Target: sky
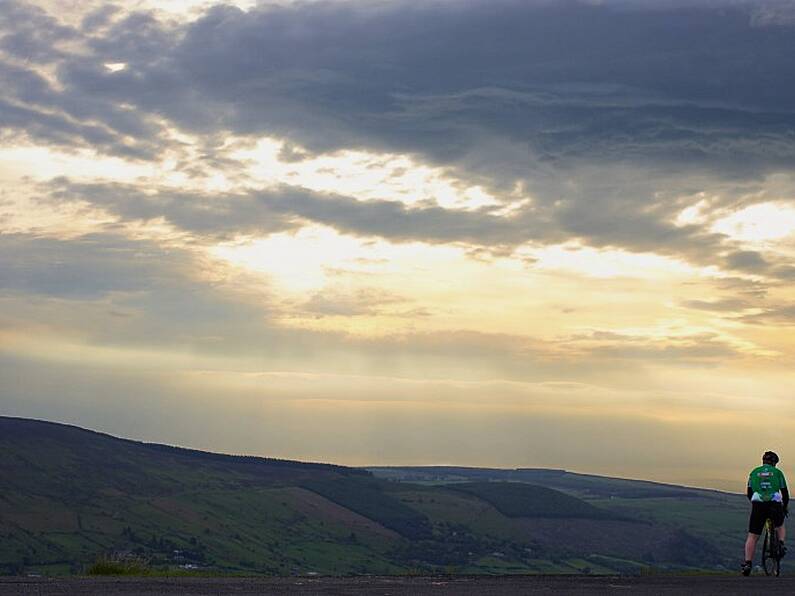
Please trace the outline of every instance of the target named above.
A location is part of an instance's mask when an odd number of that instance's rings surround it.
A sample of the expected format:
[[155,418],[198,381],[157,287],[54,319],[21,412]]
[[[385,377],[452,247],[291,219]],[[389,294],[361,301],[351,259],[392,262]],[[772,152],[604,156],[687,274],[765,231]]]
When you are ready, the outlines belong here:
[[747,473],[765,449],[778,450],[785,473],[794,457],[795,283],[795,3],[783,0],[373,0],[189,1],[0,0],[0,413],[65,422],[126,437],[218,451],[354,465],[442,464],[499,467],[549,467],[742,491]]

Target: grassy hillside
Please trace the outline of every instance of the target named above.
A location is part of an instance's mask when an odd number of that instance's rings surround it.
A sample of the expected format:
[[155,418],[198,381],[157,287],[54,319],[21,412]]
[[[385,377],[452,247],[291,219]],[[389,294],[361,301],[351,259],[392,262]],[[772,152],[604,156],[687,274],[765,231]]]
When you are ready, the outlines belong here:
[[[397,467],[369,468],[375,475],[399,484],[455,488],[465,488],[469,483],[495,485],[525,483],[559,491],[624,519],[643,523],[641,527],[627,527],[626,532],[634,535],[633,546],[623,547],[619,538],[610,546],[614,556],[622,553],[631,559],[655,566],[698,566],[712,568],[722,565],[733,569],[742,554],[749,508],[744,495],[653,482],[595,476],[548,469],[493,469],[433,466],[429,467]],[[554,532],[546,520],[536,520],[532,529],[524,519],[520,532],[531,531],[539,540]],[[586,528],[576,538],[586,552],[593,543]],[[570,526],[574,534],[577,526],[595,527],[593,522],[588,523],[574,519]],[[610,528],[617,529],[623,525],[616,520]]]
[[621,516],[561,492],[541,486],[514,482],[476,482],[449,485],[451,489],[471,494],[492,505],[502,514],[511,518],[585,519],[622,519]]
[[[216,454],[120,439],[70,426],[0,416],[0,573],[80,573],[100,556],[134,553],[158,570],[186,568],[215,572],[256,574],[457,572],[466,573],[636,572],[646,567],[710,567],[733,564],[742,538],[741,505],[722,493],[686,489],[587,477],[552,471],[536,471],[505,477],[502,471],[447,469],[371,472],[338,466]],[[410,477],[420,482],[395,482]]]
[[351,572],[377,569],[383,572],[399,571],[384,554],[400,538],[383,526],[300,487],[304,482],[368,478],[368,472],[336,466],[214,454],[123,440],[69,426],[0,417],[0,568],[10,573],[24,567],[56,571],[77,571],[103,553],[137,552],[151,559],[155,565],[192,565],[234,572],[288,573],[309,571]]
[[335,478],[337,479],[320,479],[302,483],[302,486],[344,507],[376,522],[408,539],[427,539],[432,537],[431,524],[426,516],[403,503],[397,498],[384,492],[382,483],[374,479]]

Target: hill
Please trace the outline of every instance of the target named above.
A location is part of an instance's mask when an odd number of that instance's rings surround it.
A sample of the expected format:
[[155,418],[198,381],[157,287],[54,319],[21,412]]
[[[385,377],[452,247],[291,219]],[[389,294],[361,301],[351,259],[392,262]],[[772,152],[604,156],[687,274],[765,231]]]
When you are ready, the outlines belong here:
[[[78,571],[103,553],[136,552],[152,559],[155,564],[203,567],[242,572],[289,573],[315,568],[330,572],[376,568],[384,572],[397,570],[381,553],[400,536],[375,522],[328,500],[302,485],[344,479],[371,479],[369,472],[340,466],[218,454],[120,439],[71,426],[0,416],[0,565],[9,573],[24,567],[56,572]],[[338,559],[345,563],[342,569],[334,567]]]
[[551,572],[635,572],[650,565],[669,568],[733,565],[742,539],[743,503],[734,496],[716,492],[568,474],[561,471],[514,471],[453,468],[357,469],[334,465],[212,453],[121,439],[67,425],[0,416],[0,573],[32,572],[50,574],[80,573],[99,556],[115,553],[135,553],[162,569],[182,568],[246,574],[324,574],[448,572],[474,573]]
[[[618,516],[643,522],[647,529],[634,530],[636,559],[652,565],[693,565],[698,561],[705,566],[725,566],[733,569],[743,546],[749,506],[744,495],[661,483],[574,473],[563,470],[522,468],[518,469],[496,469],[447,466],[408,466],[404,467],[375,467],[367,468],[376,476],[393,482],[452,488],[469,483],[525,483],[554,489]],[[667,531],[672,533],[665,539],[667,552],[660,553],[659,544],[654,544],[658,533]],[[590,544],[587,531],[581,548],[587,549]]]

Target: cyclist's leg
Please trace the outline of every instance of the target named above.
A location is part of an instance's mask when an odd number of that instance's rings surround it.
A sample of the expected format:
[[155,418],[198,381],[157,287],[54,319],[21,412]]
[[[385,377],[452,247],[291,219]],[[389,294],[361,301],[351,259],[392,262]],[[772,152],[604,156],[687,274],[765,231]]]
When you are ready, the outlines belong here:
[[777,502],[771,510],[771,515],[781,547],[782,556],[786,551],[784,546],[786,535],[786,530],[784,524],[785,517],[782,504]]
[[752,562],[757,543],[762,532],[767,516],[767,511],[763,503],[753,502],[751,513],[749,518],[748,533],[745,545],[745,562],[748,563]]
[[746,539],[745,548],[745,561],[752,561],[754,554],[760,535],[749,532]]

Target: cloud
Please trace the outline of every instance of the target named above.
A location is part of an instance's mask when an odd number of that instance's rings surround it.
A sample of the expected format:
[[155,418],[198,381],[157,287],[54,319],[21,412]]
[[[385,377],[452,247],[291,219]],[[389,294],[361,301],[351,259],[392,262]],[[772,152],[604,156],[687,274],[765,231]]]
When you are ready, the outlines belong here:
[[[85,201],[102,208],[126,222],[140,221],[145,222],[162,219],[182,231],[189,232],[206,241],[219,241],[247,234],[266,235],[273,232],[289,230],[299,227],[296,221],[297,213],[278,205],[290,204],[290,193],[262,193],[266,196],[274,195],[273,204],[253,194],[183,192],[176,189],[148,189],[146,193],[136,184],[104,183],[71,183],[68,179],[60,178],[42,186],[50,193],[41,200],[61,202]],[[291,193],[297,195],[300,191],[296,190]]]
[[0,61],[0,82],[4,83],[0,91],[0,123],[6,131],[17,130],[17,142],[24,139],[67,147],[83,146],[132,159],[151,159],[157,156],[164,141],[159,138],[160,130],[146,114],[137,113],[120,105],[86,96],[71,96],[56,90],[47,78],[33,68]]
[[683,344],[660,345],[648,344],[643,345],[607,346],[598,348],[593,351],[593,356],[600,356],[625,361],[631,359],[637,359],[649,361],[658,360],[667,360],[679,366],[710,365],[716,366],[729,358],[739,356],[737,350],[727,343],[710,337],[700,339],[690,340]]
[[726,259],[728,266],[733,269],[749,272],[761,272],[765,271],[769,268],[769,264],[759,252],[747,250],[745,251],[737,251],[728,255]]
[[171,254],[155,245],[132,241],[124,237],[109,235],[90,235],[68,241],[17,234],[2,234],[0,238],[0,247],[3,257],[0,261],[0,290],[79,300],[89,300],[103,297],[113,292],[147,291],[159,280],[163,280],[186,268],[188,260],[184,254]]
[[229,236],[252,234],[266,235],[273,232],[294,229],[304,220],[331,226],[342,232],[362,236],[380,236],[396,242],[419,241],[434,243],[460,242],[486,246],[515,245],[545,233],[541,222],[499,217],[486,212],[472,212],[449,210],[439,207],[410,208],[398,201],[378,200],[363,202],[351,197],[310,191],[299,187],[283,185],[275,189],[232,193],[193,193],[161,188],[144,192],[136,185],[92,183],[73,183],[62,177],[42,186],[48,194],[42,198],[58,201],[86,201],[103,208],[127,221],[147,221],[161,218],[183,230],[194,233],[199,237],[216,240]]
[[72,27],[61,24],[57,19],[40,8],[32,6],[13,0],[6,0],[0,13],[0,49],[20,60],[38,63],[50,63],[64,57],[65,53],[57,47],[58,43],[75,39],[79,35]]
[[75,183],[61,177],[41,186],[43,201],[52,200],[58,202],[87,201],[127,221],[150,221],[162,218],[179,229],[192,233],[206,241],[253,234],[266,235],[274,232],[295,229],[307,221],[333,227],[343,233],[366,237],[381,237],[394,242],[420,241],[432,244],[457,243],[503,255],[528,242],[553,243],[576,237],[596,246],[628,248],[632,250],[687,258],[697,263],[708,264],[724,236],[705,232],[697,226],[679,227],[661,222],[650,216],[640,216],[627,227],[617,224],[622,201],[599,203],[594,206],[563,206],[558,217],[531,204],[508,215],[497,215],[489,208],[472,211],[451,210],[436,206],[408,206],[401,202],[388,200],[360,201],[353,197],[312,191],[300,187],[284,185],[270,189],[222,193],[183,192],[169,188],[149,188],[146,193],[134,184],[106,183]]
[[769,289],[769,284],[756,280],[738,277],[721,277],[712,281],[719,290],[741,295],[742,299],[757,300],[763,299],[768,295]]
[[726,255],[724,267],[730,270],[762,277],[780,283],[785,283],[795,278],[795,269],[790,265],[791,259],[786,255],[779,255],[775,253],[766,254],[753,250],[737,250]]
[[91,11],[83,12],[83,16],[80,22],[80,28],[85,34],[90,35],[99,30],[106,28],[111,22],[114,16],[121,12],[121,6],[110,4],[104,4]]
[[572,336],[566,343],[571,350],[587,354],[589,359],[608,361],[612,360],[625,363],[635,360],[650,362],[666,362],[678,366],[715,366],[727,360],[741,356],[741,352],[731,342],[715,333],[700,333],[670,334],[663,336],[656,334],[650,335],[632,334],[601,330],[596,330],[588,333]]
[[[588,4],[504,1],[460,4],[392,2],[375,5],[336,2],[264,7],[247,10],[217,5],[197,20],[179,25],[158,20],[154,13],[138,12],[124,16],[85,41],[92,53],[67,56],[60,63],[61,101],[134,105],[141,116],[156,113],[189,130],[281,135],[317,152],[352,146],[421,154],[438,163],[475,165],[483,176],[496,167],[514,176],[529,177],[550,164],[573,159],[605,162],[618,159],[648,166],[654,162],[717,168],[725,175],[792,164],[793,152],[787,131],[794,125],[790,110],[795,90],[775,73],[786,72],[792,39],[753,27],[748,7],[741,5],[631,9],[623,3]],[[110,73],[102,65],[109,61],[129,64],[123,72]],[[483,146],[500,148],[499,159],[490,159]],[[113,129],[112,116],[104,122]]]
[[259,280],[256,291],[237,284],[232,274],[212,269],[189,250],[162,247],[150,241],[132,240],[113,234],[89,235],[67,240],[8,234],[0,236],[0,301],[3,305],[0,327],[36,343],[43,354],[60,351],[55,344],[84,345],[81,357],[105,359],[102,350],[121,350],[118,358],[149,362],[152,350],[190,354],[195,366],[218,366],[219,359],[240,370],[305,369],[343,373],[365,370],[380,374],[394,374],[396,362],[414,377],[499,378],[520,380],[601,379],[605,382],[618,373],[625,381],[640,373],[628,364],[629,357],[640,365],[665,360],[704,365],[736,355],[718,338],[706,335],[658,339],[605,332],[591,336],[550,341],[523,335],[456,329],[437,331],[419,329],[367,338],[342,332],[310,331],[283,325],[297,314],[348,317],[384,314],[422,320],[408,299],[381,291],[364,289],[347,294],[338,289],[315,294],[290,309],[268,289],[266,280]]
[[[390,314],[394,314],[394,308],[398,305],[405,305],[408,300],[397,295],[375,289],[361,289],[353,293],[343,293],[336,291],[322,291],[314,294],[300,307],[311,315],[320,317],[331,316],[339,316],[348,317],[377,315],[388,308]],[[419,316],[418,310],[409,310],[408,314],[413,317]]]
[[[207,354],[226,353],[239,355],[256,346],[257,353],[274,352],[268,345],[278,333],[267,323],[271,305],[267,285],[261,281],[256,293],[240,291],[233,279],[208,275],[199,255],[186,249],[164,247],[152,241],[130,239],[118,234],[88,234],[68,240],[17,234],[0,234],[0,300],[3,304],[0,327],[19,332],[29,341],[39,342],[45,353],[60,341],[86,344],[85,357],[90,358],[103,348],[189,350]],[[32,337],[28,329],[39,329]]]
[[[386,144],[447,161],[476,150],[476,144],[493,136],[530,145],[531,153],[523,155],[523,166],[534,155],[549,158],[578,155],[669,160],[684,166],[692,158],[721,160],[728,140],[772,139],[793,123],[787,115],[757,115],[746,107],[789,110],[784,98],[795,91],[768,74],[787,70],[781,51],[791,42],[782,37],[773,39],[749,26],[749,16],[742,8],[724,9],[723,13],[707,8],[636,11],[606,6],[505,1],[462,5],[391,3],[377,9],[337,3],[250,11],[218,7],[190,26],[176,54],[183,71],[201,94],[231,108],[230,125],[242,131],[254,128],[298,133],[298,142],[323,150],[340,143]],[[257,89],[268,101],[240,102],[241,95]],[[306,126],[295,126],[298,114],[311,118]],[[754,69],[755,61],[765,59],[765,71]],[[761,143],[745,152],[765,151]]]
[[[311,296],[291,311],[268,289],[267,280],[259,278],[253,289],[235,278],[234,274],[202,261],[200,256],[185,248],[167,248],[151,241],[130,239],[118,234],[104,233],[63,240],[19,234],[0,234],[0,330],[25,338],[24,345],[33,344],[38,357],[51,358],[65,349],[57,344],[83,345],[80,358],[90,358],[151,362],[151,351],[163,351],[162,361],[186,362],[179,354],[191,353],[196,366],[218,366],[219,359],[239,369],[319,369],[340,372],[370,369],[387,374],[393,361],[416,362],[431,375],[445,369],[452,375],[464,359],[471,362],[474,376],[494,374],[497,370],[525,376],[543,365],[528,367],[524,361],[534,340],[525,337],[469,332],[397,334],[379,338],[362,338],[339,332],[308,331],[282,326],[281,320],[297,313],[351,316],[403,305],[400,297],[374,290],[362,290],[351,295],[331,292]],[[102,356],[104,351],[122,350],[117,356]]]
[[751,15],[751,25],[762,28],[769,27],[790,27],[795,26],[795,8],[792,3],[786,0],[780,0],[777,2],[769,2],[752,8]]
[[[387,3],[299,3],[243,9],[218,5],[192,21],[164,20],[154,12],[88,11],[81,30],[65,27],[51,38],[30,40],[54,62],[56,86],[32,68],[6,61],[2,112],[5,126],[42,142],[90,146],[133,159],[156,159],[181,145],[171,136],[174,129],[203,137],[214,160],[223,158],[210,139],[234,133],[240,137],[274,136],[286,139],[284,158],[347,148],[414,155],[494,191],[502,203],[532,198],[533,204],[507,222],[483,215],[448,214],[441,209],[410,212],[385,201],[369,207],[340,199],[318,202],[296,190],[290,209],[297,215],[359,233],[398,237],[410,228],[414,237],[495,245],[576,238],[594,246],[682,256],[699,264],[714,264],[725,238],[699,225],[675,226],[682,196],[708,187],[726,195],[723,204],[737,201],[738,188],[795,165],[794,86],[779,74],[787,71],[795,40],[784,32],[758,28],[760,7],[741,3],[650,6],[627,3],[523,2],[414,3],[397,0]],[[53,40],[68,35],[81,51],[51,50]],[[33,11],[44,27],[55,28],[53,17],[15,3],[15,10]],[[194,173],[202,167],[194,161],[180,166]],[[104,66],[109,62],[126,64],[115,73]],[[733,255],[727,263],[748,268]],[[244,213],[252,202],[238,202]],[[234,216],[221,214],[231,227]]]
[[742,317],[742,321],[748,323],[762,325],[779,325],[790,326],[795,325],[795,304],[781,304],[779,305],[766,307],[760,312]]
[[726,299],[712,300],[689,300],[682,303],[687,308],[717,312],[734,312],[743,310],[752,307],[752,304],[743,299],[731,298]]

